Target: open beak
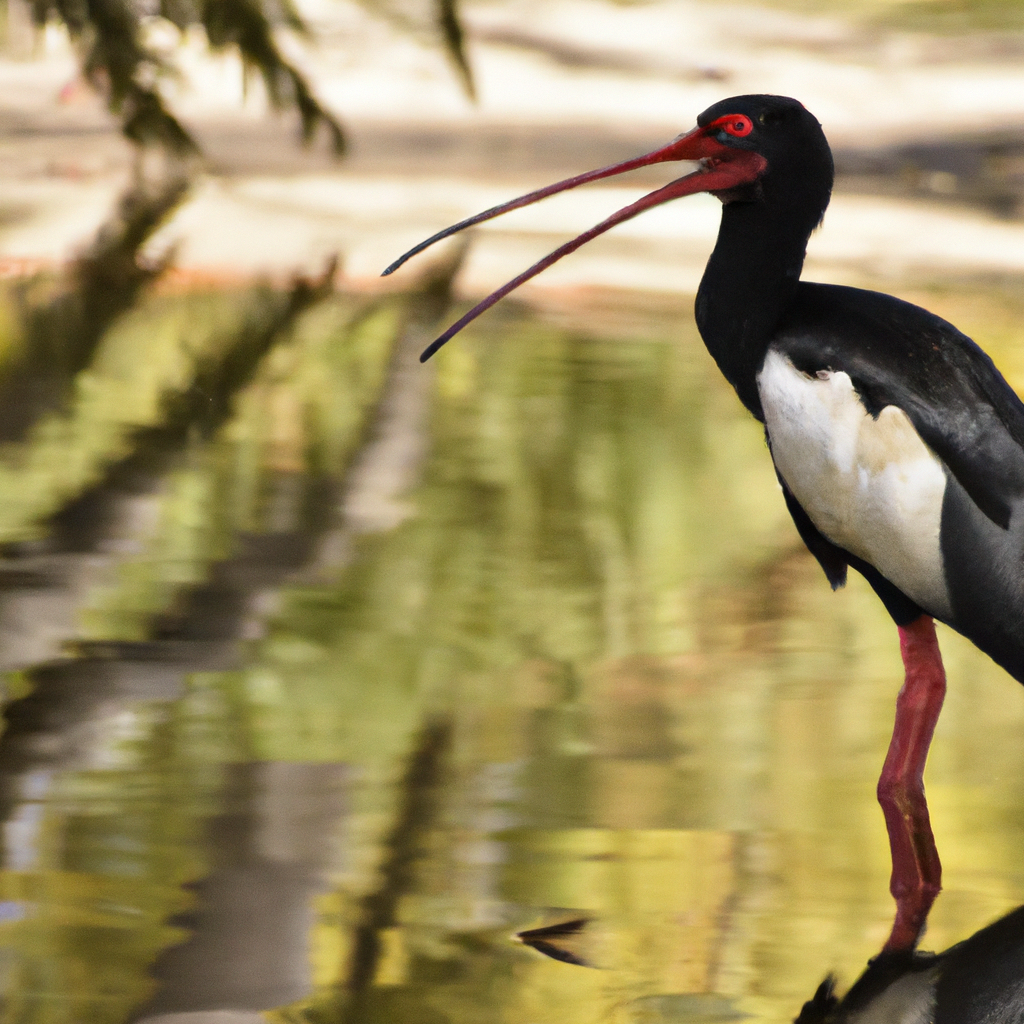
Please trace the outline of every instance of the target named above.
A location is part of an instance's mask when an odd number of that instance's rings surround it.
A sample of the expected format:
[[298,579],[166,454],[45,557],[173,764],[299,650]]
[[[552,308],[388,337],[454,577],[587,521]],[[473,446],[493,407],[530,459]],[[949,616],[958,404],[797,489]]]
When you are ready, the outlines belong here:
[[767,167],[765,159],[753,151],[724,144],[715,137],[719,121],[710,125],[696,128],[665,146],[642,156],[558,182],[477,214],[439,232],[411,249],[388,267],[381,276],[390,275],[409,259],[434,243],[472,226],[580,185],[652,164],[676,160],[701,161],[699,169],[648,194],[557,249],[482,300],[426,348],[420,358],[423,363],[464,327],[510,292],[598,235],[646,210],[680,197],[701,192],[724,192],[755,181]]

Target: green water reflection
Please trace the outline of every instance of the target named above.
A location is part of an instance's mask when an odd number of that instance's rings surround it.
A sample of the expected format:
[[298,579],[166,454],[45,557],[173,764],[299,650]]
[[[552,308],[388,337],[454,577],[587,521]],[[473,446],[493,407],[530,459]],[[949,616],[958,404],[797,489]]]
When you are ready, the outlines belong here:
[[[340,297],[314,309],[266,363],[214,440],[193,442],[146,498],[147,526],[73,597],[78,655],[11,674],[5,754],[6,868],[0,875],[3,1021],[126,1021],[136,1014],[225,1009],[263,1011],[269,1021],[541,1022],[791,1020],[828,969],[850,981],[885,939],[891,919],[887,844],[873,789],[888,738],[899,667],[895,630],[860,580],[833,596],[790,525],[760,435],[704,353],[685,303],[626,324],[593,308],[569,327],[507,307],[436,359],[421,455],[406,459],[409,484],[372,527],[339,531],[317,510],[342,508],[381,395],[402,310]],[[943,632],[951,685],[926,781],[946,881],[924,945],[943,949],[1024,900],[1024,691],[959,639]],[[120,328],[69,420],[42,424],[29,449],[2,470],[4,537],[21,539],[123,443],[123,423],[152,416],[159,388],[182,373],[178,337],[204,301],[216,325],[231,318],[211,297],[163,300]],[[977,291],[935,293],[928,304],[959,316],[1019,379],[1024,343],[1011,300]],[[586,954],[601,971],[557,963],[511,941],[513,932],[563,915],[589,916]],[[211,645],[234,600],[244,605],[232,654]],[[144,370],[126,355],[143,338],[154,354]]]

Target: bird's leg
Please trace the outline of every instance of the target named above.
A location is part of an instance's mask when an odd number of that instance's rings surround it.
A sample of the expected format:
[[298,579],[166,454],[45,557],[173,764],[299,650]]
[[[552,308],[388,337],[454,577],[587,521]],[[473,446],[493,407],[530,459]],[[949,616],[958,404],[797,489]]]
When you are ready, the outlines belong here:
[[894,730],[877,789],[877,795],[884,814],[890,841],[892,868],[890,890],[897,904],[896,918],[884,951],[904,951],[914,949],[924,928],[929,910],[941,887],[941,867],[931,828],[923,782],[923,773],[930,743],[945,695],[946,681],[932,617],[923,615],[910,624],[899,628],[901,651],[905,669],[905,681],[897,699]]

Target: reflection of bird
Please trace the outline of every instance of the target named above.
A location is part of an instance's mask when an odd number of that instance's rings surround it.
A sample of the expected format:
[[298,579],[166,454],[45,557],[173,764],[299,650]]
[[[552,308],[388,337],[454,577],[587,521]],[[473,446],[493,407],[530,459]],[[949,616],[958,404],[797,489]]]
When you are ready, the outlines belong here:
[[724,202],[720,231],[696,298],[696,320],[708,349],[744,404],[764,426],[788,507],[801,536],[835,589],[844,583],[849,565],[865,576],[897,624],[907,679],[898,700],[893,737],[877,789],[890,836],[897,915],[886,950],[913,949],[940,884],[940,868],[924,800],[922,772],[946,685],[932,618],[946,622],[1024,682],[1024,407],[985,354],[954,327],[926,311],[884,294],[799,281],[808,237],[821,220],[830,198],[833,175],[832,155],[818,121],[797,102],[780,96],[742,96],[716,103],[698,118],[698,127],[653,153],[549,186],[459,223],[419,245],[385,272],[433,242],[463,228],[585,182],[662,161],[699,160],[699,168],[630,205],[565,245],[482,301],[428,348],[425,359],[465,325],[513,288],[612,226],[673,198],[705,190]]
[[825,979],[812,1000],[805,1004],[795,1024],[849,1024],[869,1021],[944,1024],[1008,1024],[1024,1020],[1024,908],[1020,908],[941,954],[924,954],[907,951],[885,953],[875,958],[842,1000],[835,997],[833,978]]

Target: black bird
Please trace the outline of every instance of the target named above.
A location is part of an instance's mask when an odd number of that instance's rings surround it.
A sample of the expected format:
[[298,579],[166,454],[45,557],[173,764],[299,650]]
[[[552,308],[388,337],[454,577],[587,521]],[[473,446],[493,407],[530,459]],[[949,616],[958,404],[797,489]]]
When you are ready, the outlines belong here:
[[829,976],[805,1005],[794,1024],[864,1024],[888,1022],[906,1024],[1016,1024],[1024,1019],[1024,908],[1019,908],[939,955],[906,951],[883,953],[870,962],[867,969],[841,1000],[834,994],[834,980]]
[[481,213],[430,238],[388,268],[388,274],[421,249],[457,231],[571,187],[656,162],[698,160],[698,169],[633,203],[546,257],[475,307],[424,351],[424,360],[500,297],[595,236],[653,206],[690,193],[711,192],[724,203],[719,234],[696,297],[695,318],[706,347],[746,407],[763,424],[783,493],[800,536],[821,565],[834,590],[844,584],[850,566],[865,576],[897,624],[905,672],[891,743],[877,788],[892,849],[891,890],[898,908],[886,951],[914,949],[942,879],[924,797],[923,768],[946,688],[933,619],[946,622],[1024,683],[1024,406],[985,353],[952,325],[919,307],[878,292],[800,281],[807,240],[824,216],[833,183],[832,155],[820,124],[796,99],[749,94],[720,101],[699,115],[696,128],[649,154],[555,184]]

